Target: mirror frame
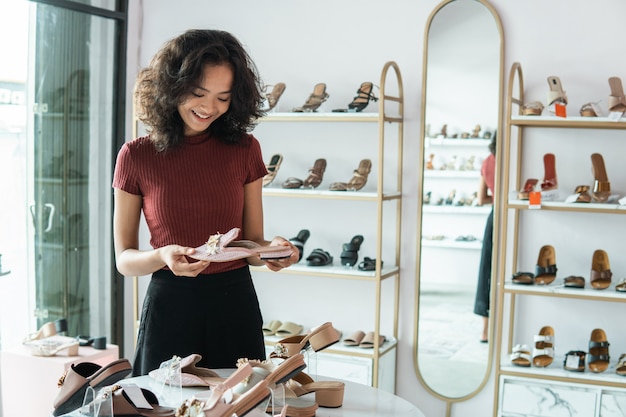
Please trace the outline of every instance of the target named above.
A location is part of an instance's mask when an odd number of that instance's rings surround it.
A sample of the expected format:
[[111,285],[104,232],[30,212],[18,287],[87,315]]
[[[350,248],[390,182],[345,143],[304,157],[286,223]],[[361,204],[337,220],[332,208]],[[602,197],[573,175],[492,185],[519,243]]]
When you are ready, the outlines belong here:
[[[489,379],[494,358],[494,329],[495,319],[501,307],[496,305],[496,288],[498,280],[493,277],[497,273],[501,250],[499,240],[501,227],[500,223],[502,204],[506,201],[501,194],[501,171],[503,155],[501,148],[503,141],[502,131],[504,63],[504,36],[501,20],[496,10],[485,0],[472,0],[483,5],[491,14],[495,22],[500,37],[498,95],[497,136],[496,172],[494,188],[497,195],[493,202],[494,206],[494,220],[492,270],[492,277],[490,293],[490,300],[491,312],[489,318],[488,340],[489,340],[487,364],[484,376],[480,384],[471,392],[461,397],[448,397],[433,390],[423,378],[419,370],[418,356],[419,328],[419,304],[420,294],[422,217],[425,159],[422,154],[418,161],[418,193],[417,197],[418,207],[416,257],[414,317],[415,321],[413,347],[414,366],[417,377],[424,388],[431,394],[447,403],[446,416],[450,416],[452,403],[464,401],[478,394],[484,387]],[[426,119],[428,46],[429,34],[433,19],[442,8],[458,0],[442,0],[430,14],[426,24],[424,37],[421,108],[420,151],[424,152],[426,137]]]

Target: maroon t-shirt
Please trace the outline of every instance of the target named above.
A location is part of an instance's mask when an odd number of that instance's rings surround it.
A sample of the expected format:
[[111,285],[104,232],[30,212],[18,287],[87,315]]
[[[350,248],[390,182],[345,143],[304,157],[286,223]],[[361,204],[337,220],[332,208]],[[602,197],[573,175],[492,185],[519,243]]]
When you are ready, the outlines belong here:
[[[143,211],[151,237],[149,242],[153,248],[159,248],[170,244],[197,247],[206,242],[211,234],[224,233],[234,227],[242,228],[244,197],[244,185],[263,177],[267,172],[263,159],[259,143],[252,135],[247,135],[241,144],[227,144],[206,134],[185,138],[183,145],[158,153],[148,136],[138,138],[123,145],[118,154],[112,186],[143,198]],[[212,263],[203,273],[217,273],[240,268],[248,263],[244,260],[222,263]]]

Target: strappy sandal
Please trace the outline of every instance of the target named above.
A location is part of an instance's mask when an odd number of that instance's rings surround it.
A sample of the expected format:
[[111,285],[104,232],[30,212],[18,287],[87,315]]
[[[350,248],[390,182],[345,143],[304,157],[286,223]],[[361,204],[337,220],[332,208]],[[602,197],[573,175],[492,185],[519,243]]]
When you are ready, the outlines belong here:
[[307,263],[307,266],[321,266],[332,265],[333,261],[333,257],[326,251],[322,249],[317,248],[312,251],[306,259]]
[[302,259],[304,251],[304,245],[310,236],[310,232],[306,229],[301,229],[303,230],[300,230],[296,237],[291,238],[289,241],[297,248],[299,252],[299,256],[298,261]]
[[300,107],[294,108],[292,112],[314,112],[328,99],[329,95],[326,91],[326,83],[319,83],[314,86],[313,93],[309,97],[305,103]]
[[606,202],[610,196],[611,192],[611,189],[602,155],[598,153],[591,154],[592,165],[592,169],[594,177],[595,178],[592,196],[593,200],[600,202]]
[[534,280],[536,284],[543,285],[551,284],[555,280],[557,272],[555,250],[551,245],[544,245],[540,250],[536,267]]
[[313,167],[309,171],[308,177],[304,180],[303,185],[306,188],[317,188],[323,180],[323,176],[327,165],[326,159],[321,158],[316,160]]
[[626,111],[626,98],[623,91],[622,82],[619,77],[610,77],[608,81],[611,91],[608,101],[608,107],[610,112],[622,112]]
[[370,100],[376,102],[378,101],[378,98],[374,95],[372,90],[374,86],[372,82],[363,82],[360,87],[357,91],[357,96],[354,97],[351,103],[348,104],[348,109],[356,112],[360,112],[368,106]]
[[608,368],[610,360],[609,349],[609,343],[607,340],[606,333],[601,329],[594,329],[591,334],[589,345],[589,351],[587,359],[589,368],[592,372],[597,373],[603,372]]
[[530,350],[528,346],[524,344],[518,344],[514,347],[510,357],[511,363],[516,366],[526,367],[530,367],[531,363]]
[[280,154],[274,154],[269,162],[266,166],[268,173],[264,176],[263,181],[263,186],[265,187],[272,183],[275,178],[279,168],[283,160],[283,156]]
[[544,164],[544,179],[541,186],[542,191],[554,190],[558,188],[557,175],[555,165],[555,155],[551,153],[546,153],[543,158]]
[[594,251],[592,262],[590,281],[592,288],[597,289],[605,289],[609,287],[611,283],[612,275],[608,254],[603,250],[599,249]]
[[281,259],[291,257],[292,251],[289,246],[262,246],[255,242],[250,240],[234,240],[240,233],[240,228],[233,228],[225,234],[218,233],[210,236],[207,242],[201,246],[195,248],[195,252],[188,257],[201,261],[222,262],[227,262],[250,257],[257,256],[262,260]]
[[528,200],[529,198],[530,193],[534,191],[535,189],[536,184],[538,183],[538,179],[532,178],[531,179],[527,179],[523,187],[518,193],[518,199],[523,200]]
[[268,104],[268,108],[263,111],[269,111],[275,108],[279,100],[286,88],[285,83],[279,82],[274,85],[270,93],[265,94],[265,98],[267,99]]
[[224,381],[225,378],[221,377],[214,371],[208,368],[201,367],[197,367],[197,363],[202,360],[202,356],[198,354],[192,354],[183,358],[176,356],[169,360],[162,363],[158,369],[149,371],[148,375],[156,381],[170,384],[173,378],[178,378],[174,372],[177,366],[180,370],[180,381],[181,387],[207,387],[216,386]]
[[364,239],[362,235],[357,235],[352,238],[350,242],[343,244],[342,248],[341,259],[341,264],[344,266],[348,266],[353,267],[357,263],[358,257],[358,252],[362,243]]
[[534,341],[533,358],[532,362],[535,367],[547,367],[553,362],[554,356],[554,331],[552,327],[548,326],[543,326],[540,330],[539,334],[534,336]]
[[526,104],[525,104],[521,107],[521,111],[522,115],[532,115],[534,116],[543,114],[542,113],[544,108],[543,104],[539,101],[533,101]]
[[332,191],[357,191],[363,188],[367,181],[368,176],[371,171],[372,162],[368,159],[363,159],[360,163],[358,168],[354,172],[354,174],[348,183],[342,182],[335,182],[330,185],[329,189]]

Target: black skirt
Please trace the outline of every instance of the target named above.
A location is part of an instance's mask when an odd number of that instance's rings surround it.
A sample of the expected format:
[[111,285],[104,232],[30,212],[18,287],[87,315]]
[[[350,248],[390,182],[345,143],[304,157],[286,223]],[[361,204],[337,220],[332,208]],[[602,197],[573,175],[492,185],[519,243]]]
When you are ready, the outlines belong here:
[[262,317],[257,297],[248,266],[239,269],[217,274],[203,275],[193,278],[175,276],[170,270],[159,270],[153,274],[146,293],[142,312],[133,367],[133,376],[145,375],[150,371],[159,368],[160,364],[176,355],[182,357],[192,354],[200,354],[203,358],[197,365],[213,369],[222,368],[235,368],[238,358],[265,359],[265,352],[262,328]]

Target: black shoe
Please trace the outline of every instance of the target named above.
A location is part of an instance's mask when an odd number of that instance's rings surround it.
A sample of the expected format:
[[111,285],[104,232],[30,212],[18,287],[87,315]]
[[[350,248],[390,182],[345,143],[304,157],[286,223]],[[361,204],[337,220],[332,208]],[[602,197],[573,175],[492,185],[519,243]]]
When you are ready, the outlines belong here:
[[289,241],[298,249],[299,253],[299,261],[302,259],[304,250],[304,245],[310,236],[310,232],[306,229],[301,229],[297,236],[290,239]]

